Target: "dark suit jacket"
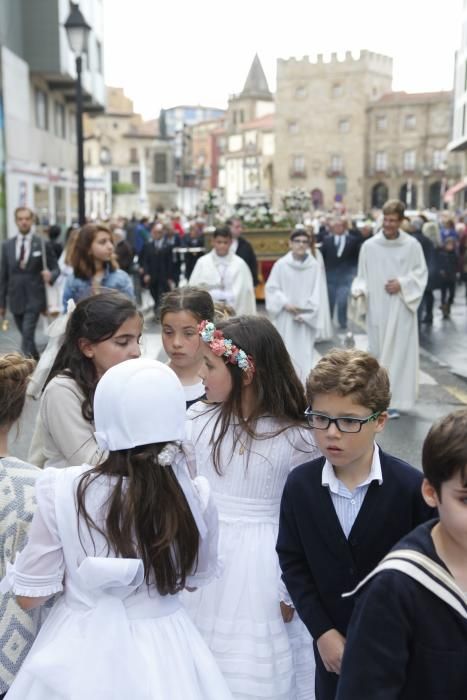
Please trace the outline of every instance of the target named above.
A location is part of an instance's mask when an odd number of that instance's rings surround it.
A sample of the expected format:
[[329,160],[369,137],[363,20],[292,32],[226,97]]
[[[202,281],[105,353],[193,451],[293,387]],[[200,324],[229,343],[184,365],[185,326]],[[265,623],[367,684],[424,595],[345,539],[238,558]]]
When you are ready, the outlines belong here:
[[151,277],[150,287],[157,287],[168,288],[168,279],[174,279],[175,275],[172,253],[172,249],[163,242],[160,248],[156,248],[153,239],[145,244],[141,254],[140,259],[145,275],[147,274]]
[[257,259],[253,248],[251,244],[247,240],[240,236],[238,240],[238,246],[235,254],[242,258],[247,264],[251,272],[253,280],[253,285],[256,286],[258,285],[258,270]]
[[358,258],[361,242],[358,237],[350,234],[346,235],[346,242],[341,256],[337,258],[337,249],[334,240],[334,235],[330,234],[322,242],[321,250],[324,260],[327,275],[335,273],[339,274],[355,273],[358,263]]
[[426,505],[421,495],[422,473],[406,463],[379,450],[383,481],[381,486],[375,482],[370,484],[353,527],[347,540],[340,525],[328,488],[321,485],[322,470],[325,461],[323,457],[293,469],[287,480],[282,499],[277,549],[285,583],[297,611],[315,640],[330,629],[335,628],[345,636],[354,604],[353,598],[342,599],[342,593],[350,591],[364,578],[391,549],[395,543],[419,524],[434,517],[434,511]]
[[[44,269],[42,257],[42,246],[40,236],[33,234],[30,253],[25,269],[20,269],[16,257],[16,236],[2,243],[2,255],[0,269],[0,306],[5,308],[8,300],[9,308],[13,314],[21,315],[27,311],[43,312],[46,307],[46,300],[44,283],[40,272]],[[55,281],[59,274],[59,270],[55,253],[49,241],[45,243],[47,267],[52,274],[51,284]]]
[[[467,620],[419,583],[404,573],[392,570],[378,573],[360,592],[350,624],[336,699],[383,700],[456,700],[465,697],[467,686]],[[436,553],[431,535],[432,527],[439,521],[435,520],[418,527],[396,545],[395,549],[408,549],[423,553],[444,569],[445,565]]]

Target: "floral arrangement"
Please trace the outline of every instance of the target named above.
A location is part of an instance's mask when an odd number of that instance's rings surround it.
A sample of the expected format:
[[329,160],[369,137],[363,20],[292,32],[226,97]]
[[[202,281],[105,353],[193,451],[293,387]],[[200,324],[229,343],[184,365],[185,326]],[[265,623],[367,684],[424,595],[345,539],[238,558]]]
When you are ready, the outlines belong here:
[[224,337],[222,331],[216,329],[214,323],[204,320],[198,326],[198,331],[201,338],[204,342],[208,344],[212,352],[219,357],[226,357],[229,363],[235,364],[244,371],[255,371],[255,367],[253,359],[242,350],[235,345],[232,340]]

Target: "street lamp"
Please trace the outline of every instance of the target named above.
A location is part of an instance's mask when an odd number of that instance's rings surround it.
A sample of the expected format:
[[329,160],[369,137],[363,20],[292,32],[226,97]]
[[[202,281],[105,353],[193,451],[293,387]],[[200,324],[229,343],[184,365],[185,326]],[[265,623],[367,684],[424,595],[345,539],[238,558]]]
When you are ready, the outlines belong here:
[[82,120],[83,110],[83,100],[81,79],[82,69],[82,55],[86,51],[88,36],[91,28],[85,20],[81,12],[77,3],[70,2],[70,13],[64,25],[66,31],[69,44],[71,50],[75,56],[76,68],[76,119],[77,153],[78,191],[78,221],[80,226],[85,223],[85,193],[84,170],[83,139],[83,124]]

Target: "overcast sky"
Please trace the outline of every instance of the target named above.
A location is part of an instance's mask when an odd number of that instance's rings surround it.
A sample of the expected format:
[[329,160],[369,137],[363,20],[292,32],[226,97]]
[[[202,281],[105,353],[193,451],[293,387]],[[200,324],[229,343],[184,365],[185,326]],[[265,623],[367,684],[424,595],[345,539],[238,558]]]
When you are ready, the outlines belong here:
[[269,82],[270,90],[275,90],[276,58],[300,57],[319,53],[370,50],[392,56],[394,60],[393,89],[416,92],[452,89],[455,51],[460,46],[462,0],[337,0],[228,0],[104,0],[104,30],[105,78],[108,85],[122,87],[146,119],[157,116],[161,107],[189,104],[226,107],[229,94],[241,91],[254,55],[257,51]]

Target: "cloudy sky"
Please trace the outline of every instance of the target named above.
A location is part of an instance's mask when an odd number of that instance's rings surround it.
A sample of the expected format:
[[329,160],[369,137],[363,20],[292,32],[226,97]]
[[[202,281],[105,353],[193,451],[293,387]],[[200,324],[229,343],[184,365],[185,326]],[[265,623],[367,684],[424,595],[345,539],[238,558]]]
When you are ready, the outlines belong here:
[[312,56],[318,53],[370,50],[392,56],[394,60],[394,89],[414,92],[451,89],[453,80],[454,53],[461,40],[462,0],[429,1],[425,0],[327,0],[238,0],[160,0],[104,0],[105,36],[105,78],[108,85],[122,87],[146,119],[156,116],[161,108],[183,103],[225,107],[229,94],[241,91],[254,54],[258,52],[272,90],[275,86],[276,58]]

